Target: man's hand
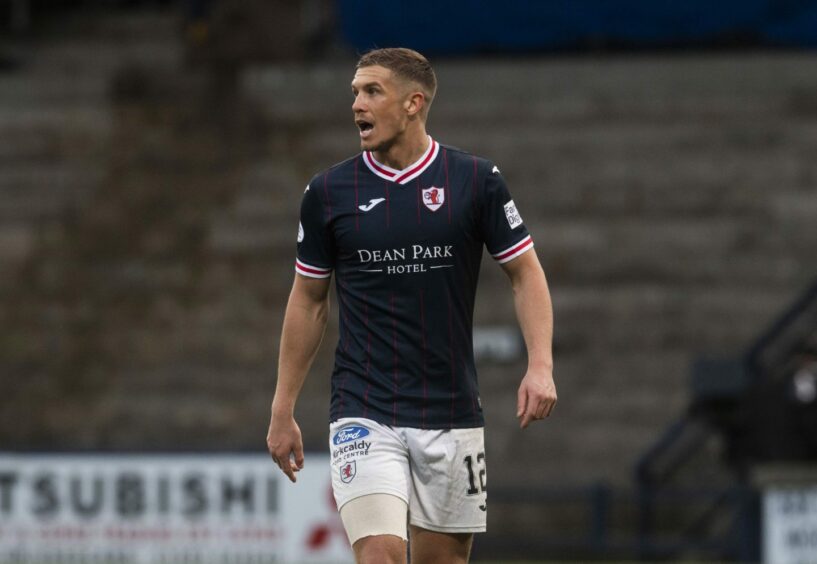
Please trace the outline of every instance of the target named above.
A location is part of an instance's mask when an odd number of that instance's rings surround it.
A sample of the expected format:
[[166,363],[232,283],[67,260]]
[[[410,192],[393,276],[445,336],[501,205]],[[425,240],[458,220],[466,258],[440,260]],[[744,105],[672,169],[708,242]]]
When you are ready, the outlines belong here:
[[502,265],[511,282],[514,293],[514,305],[528,352],[528,370],[521,382],[518,392],[517,416],[520,420],[520,426],[523,430],[533,421],[549,416],[556,402],[557,396],[552,374],[553,361],[552,354],[553,317],[551,300],[545,276],[534,250],[531,249],[514,259]]
[[533,371],[529,370],[521,382],[518,392],[517,416],[520,420],[520,428],[525,429],[532,421],[543,419],[549,416],[558,399],[551,371]]
[[304,458],[302,436],[299,427],[292,416],[278,416],[272,414],[267,437],[267,446],[273,460],[294,484],[296,480],[295,473],[301,470],[304,465]]

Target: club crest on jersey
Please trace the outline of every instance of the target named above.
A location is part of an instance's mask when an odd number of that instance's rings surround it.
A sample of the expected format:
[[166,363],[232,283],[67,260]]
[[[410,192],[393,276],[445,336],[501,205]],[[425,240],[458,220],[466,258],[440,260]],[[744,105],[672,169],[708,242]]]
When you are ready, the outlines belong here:
[[354,478],[356,474],[356,461],[350,461],[340,467],[339,471],[341,480],[342,482],[347,483],[351,482]]
[[431,211],[435,211],[443,205],[445,201],[445,189],[433,186],[422,190],[422,199],[425,206]]

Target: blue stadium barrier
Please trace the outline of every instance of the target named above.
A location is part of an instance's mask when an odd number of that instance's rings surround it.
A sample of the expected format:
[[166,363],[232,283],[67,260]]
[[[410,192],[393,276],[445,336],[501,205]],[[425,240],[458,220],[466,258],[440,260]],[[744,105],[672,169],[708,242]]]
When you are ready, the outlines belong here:
[[561,50],[605,46],[633,48],[733,44],[810,47],[817,47],[817,0],[684,0],[543,0],[451,0],[444,2],[425,0],[394,0],[388,1],[338,0],[337,8],[340,31],[345,40],[360,52],[376,47],[407,46],[430,54],[462,54],[478,52],[511,52]]

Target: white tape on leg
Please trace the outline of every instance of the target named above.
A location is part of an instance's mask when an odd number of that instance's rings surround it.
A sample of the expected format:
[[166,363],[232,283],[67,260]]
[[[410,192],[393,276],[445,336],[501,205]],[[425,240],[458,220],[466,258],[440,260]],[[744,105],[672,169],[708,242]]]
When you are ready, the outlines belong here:
[[393,535],[407,541],[407,521],[408,507],[405,501],[396,496],[388,494],[371,494],[356,498],[343,505],[340,509],[340,515],[349,540],[352,545],[358,540],[367,536],[386,535]]

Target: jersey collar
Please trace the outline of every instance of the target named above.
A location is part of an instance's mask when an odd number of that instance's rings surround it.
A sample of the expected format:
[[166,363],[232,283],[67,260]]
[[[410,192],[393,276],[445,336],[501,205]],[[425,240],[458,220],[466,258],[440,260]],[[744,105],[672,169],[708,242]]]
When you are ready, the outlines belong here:
[[430,166],[436,158],[439,152],[439,144],[428,135],[429,142],[429,146],[423,155],[415,162],[402,170],[397,170],[380,163],[376,160],[371,152],[367,151],[363,152],[363,159],[368,168],[375,174],[380,177],[397,183],[403,185],[416,178]]

